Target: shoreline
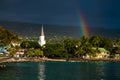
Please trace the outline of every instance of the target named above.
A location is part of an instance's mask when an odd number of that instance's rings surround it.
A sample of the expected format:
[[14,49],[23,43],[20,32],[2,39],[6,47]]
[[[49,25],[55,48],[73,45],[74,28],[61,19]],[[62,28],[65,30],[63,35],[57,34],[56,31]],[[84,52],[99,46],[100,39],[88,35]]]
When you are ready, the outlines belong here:
[[86,59],[72,58],[67,59],[65,58],[58,59],[56,58],[22,58],[18,59],[12,58],[10,58],[3,61],[0,61],[0,64],[6,63],[17,62],[48,62],[46,61],[55,62],[120,62],[120,59]]

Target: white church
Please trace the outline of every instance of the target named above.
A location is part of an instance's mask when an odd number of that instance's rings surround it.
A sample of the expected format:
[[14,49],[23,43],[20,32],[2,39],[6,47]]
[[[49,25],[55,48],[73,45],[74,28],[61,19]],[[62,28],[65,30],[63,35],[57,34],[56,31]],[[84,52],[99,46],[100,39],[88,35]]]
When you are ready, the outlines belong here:
[[42,24],[41,31],[38,42],[40,46],[44,46],[42,45],[46,44],[44,32],[43,27],[43,26]]

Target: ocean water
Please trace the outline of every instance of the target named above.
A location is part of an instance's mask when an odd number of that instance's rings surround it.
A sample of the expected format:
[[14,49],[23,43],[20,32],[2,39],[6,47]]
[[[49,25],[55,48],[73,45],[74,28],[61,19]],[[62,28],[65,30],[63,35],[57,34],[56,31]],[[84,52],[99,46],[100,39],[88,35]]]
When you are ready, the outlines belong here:
[[29,62],[27,63],[6,63],[7,67],[3,69],[0,69],[0,80],[120,80],[120,63],[116,62]]

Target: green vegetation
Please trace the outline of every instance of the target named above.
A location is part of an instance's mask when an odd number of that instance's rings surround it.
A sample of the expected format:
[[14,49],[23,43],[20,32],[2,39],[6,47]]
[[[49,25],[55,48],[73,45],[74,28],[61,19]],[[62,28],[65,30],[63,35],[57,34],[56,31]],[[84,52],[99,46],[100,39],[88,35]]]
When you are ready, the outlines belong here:
[[95,56],[99,53],[101,53],[101,51],[105,52],[110,55],[109,56],[110,58],[114,58],[116,54],[119,54],[120,56],[120,39],[114,40],[114,41],[107,38],[106,38],[99,36],[95,36],[89,37],[89,38],[84,36],[79,39],[65,38],[63,40],[56,42],[52,42],[51,44],[48,40],[47,44],[46,44],[42,47],[39,45],[37,41],[33,41],[27,40],[24,41],[19,42],[18,37],[11,32],[7,30],[0,27],[0,46],[4,46],[9,45],[13,42],[17,42],[18,44],[18,41],[20,44],[20,47],[19,45],[15,46],[12,46],[8,49],[10,57],[13,57],[16,53],[17,52],[21,50],[22,49],[26,50],[24,51],[25,55],[23,56],[30,57],[43,57],[43,56],[51,58],[85,58],[83,57],[88,55],[91,56]]
[[[109,39],[99,36],[93,36],[89,38],[84,36],[82,37],[81,38],[77,40],[78,39],[67,38],[61,41],[53,43],[48,43],[46,44],[42,47],[39,45],[37,41],[22,41],[20,45],[20,48],[28,50],[26,52],[26,56],[29,57],[42,57],[44,56],[50,58],[82,58],[87,55],[92,56],[90,57],[95,56],[99,53],[101,53],[101,51],[105,52],[110,55],[108,56],[112,58],[115,57],[115,54],[120,54],[120,40],[113,41]],[[11,56],[14,53],[14,49],[16,50],[17,50],[17,48],[13,48],[11,51],[10,49]]]
[[49,44],[51,43],[45,45],[45,48],[43,48],[44,55],[47,57],[65,57],[63,58],[67,57],[71,57],[73,58],[75,57],[80,58],[84,58],[82,57],[88,55],[92,56],[95,56],[103,50],[105,50],[102,52],[105,52],[111,56],[109,57],[113,56],[111,57],[115,57],[115,54],[120,54],[120,40],[113,41],[109,39],[99,36],[93,36],[89,38],[84,36],[82,37],[78,40],[75,40],[71,38],[66,39],[62,42],[56,43]]
[[54,43],[56,44],[46,44],[44,48],[43,47],[44,54],[45,56],[53,58],[64,57],[65,57],[64,53],[65,54],[64,50],[63,45],[59,43]]
[[0,46],[3,46],[8,45],[12,42],[14,42],[18,40],[18,36],[14,35],[14,33],[5,29],[1,27],[0,28]]
[[34,49],[29,49],[26,56],[29,57],[43,57],[44,55],[43,56],[43,51],[39,49],[36,49],[32,50]]
[[20,44],[21,48],[40,48],[40,44],[39,46],[38,42],[34,41],[24,41]]

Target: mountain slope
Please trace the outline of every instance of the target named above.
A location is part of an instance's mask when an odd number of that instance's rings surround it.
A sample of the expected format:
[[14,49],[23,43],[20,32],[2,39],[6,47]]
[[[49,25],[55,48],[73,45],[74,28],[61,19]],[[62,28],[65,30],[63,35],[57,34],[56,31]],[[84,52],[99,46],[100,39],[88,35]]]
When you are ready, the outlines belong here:
[[[0,21],[0,25],[7,29],[12,31],[19,36],[24,37],[38,37],[40,34],[41,24],[24,23],[14,22],[10,22]],[[69,37],[78,38],[83,35],[80,34],[81,31],[79,27],[75,26],[66,26],[50,25],[45,25],[47,24],[43,25],[44,27],[44,31],[47,38],[50,37],[48,38],[59,36],[64,36]],[[118,38],[120,37],[120,31],[119,29],[105,28],[100,28],[100,27],[98,28],[94,27],[90,27],[89,29],[90,33],[89,31],[90,36],[94,35],[98,35],[109,38],[113,39]]]

